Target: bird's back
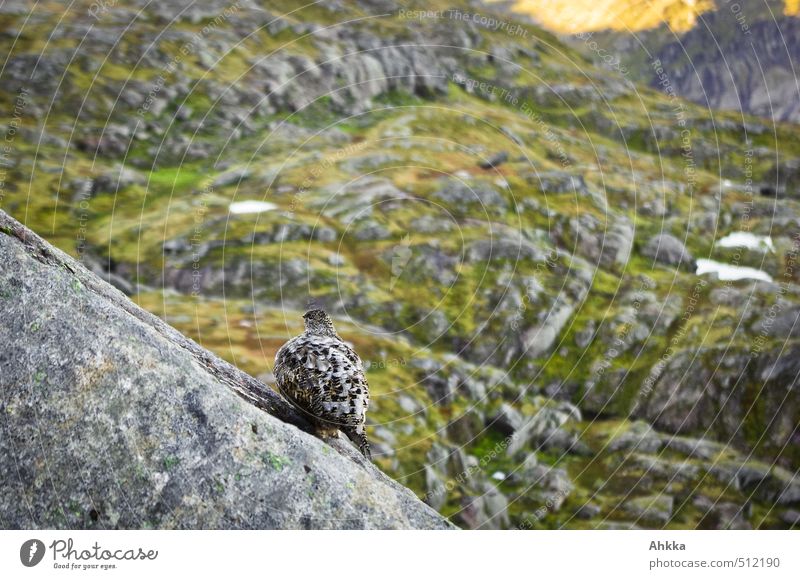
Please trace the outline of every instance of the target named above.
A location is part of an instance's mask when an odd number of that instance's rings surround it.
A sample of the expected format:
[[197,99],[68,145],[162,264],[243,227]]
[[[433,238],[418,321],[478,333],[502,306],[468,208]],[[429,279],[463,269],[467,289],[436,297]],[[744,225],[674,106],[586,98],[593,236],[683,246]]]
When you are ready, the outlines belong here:
[[352,439],[354,434],[363,435],[365,418],[369,402],[368,386],[360,359],[349,346],[336,337],[305,333],[292,339],[280,348],[276,356],[274,372],[280,391],[305,413],[312,422],[327,423],[343,431]]

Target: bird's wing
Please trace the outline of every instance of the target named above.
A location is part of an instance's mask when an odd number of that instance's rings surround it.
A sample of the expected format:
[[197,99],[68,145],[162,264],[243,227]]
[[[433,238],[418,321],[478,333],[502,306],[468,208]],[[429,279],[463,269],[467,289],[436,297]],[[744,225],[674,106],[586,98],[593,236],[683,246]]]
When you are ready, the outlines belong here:
[[363,423],[369,400],[368,388],[361,363],[352,349],[338,339],[319,336],[301,336],[290,341],[280,349],[276,357],[275,374],[279,389],[300,408],[315,417],[343,428]]

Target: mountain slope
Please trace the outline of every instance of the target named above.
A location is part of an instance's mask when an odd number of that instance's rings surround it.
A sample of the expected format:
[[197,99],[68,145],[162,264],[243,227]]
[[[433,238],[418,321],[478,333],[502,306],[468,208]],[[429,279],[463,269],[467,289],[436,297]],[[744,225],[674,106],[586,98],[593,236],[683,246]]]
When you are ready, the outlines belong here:
[[[268,383],[275,350],[301,327],[301,313],[311,302],[327,308],[366,363],[372,395],[369,430],[379,467],[455,522],[468,528],[790,527],[797,504],[798,433],[797,360],[799,179],[790,162],[800,151],[797,127],[729,113],[715,113],[602,70],[543,30],[463,2],[352,2],[307,6],[291,2],[193,4],[174,1],[111,8],[95,20],[86,20],[87,2],[61,13],[6,14],[8,58],[0,90],[15,135],[5,175],[1,207],[131,295],[133,300],[238,367]],[[702,273],[701,265],[745,276],[737,281]],[[752,241],[749,248],[729,247],[730,234]],[[773,182],[777,162],[783,181]]]

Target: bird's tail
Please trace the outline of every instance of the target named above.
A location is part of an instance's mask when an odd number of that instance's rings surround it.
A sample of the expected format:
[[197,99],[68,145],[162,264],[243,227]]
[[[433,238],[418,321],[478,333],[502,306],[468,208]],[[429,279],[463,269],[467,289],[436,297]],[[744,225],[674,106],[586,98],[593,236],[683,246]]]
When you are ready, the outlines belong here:
[[360,428],[347,431],[346,433],[349,439],[357,446],[364,457],[371,461],[372,460],[370,447],[363,424]]

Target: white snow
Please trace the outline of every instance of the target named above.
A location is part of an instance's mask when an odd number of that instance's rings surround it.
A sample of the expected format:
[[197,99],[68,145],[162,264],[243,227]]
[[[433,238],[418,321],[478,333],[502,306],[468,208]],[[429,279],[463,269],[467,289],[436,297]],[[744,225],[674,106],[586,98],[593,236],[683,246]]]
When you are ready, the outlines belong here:
[[251,214],[260,213],[273,210],[277,208],[277,205],[269,202],[253,200],[248,200],[231,203],[229,209],[230,213],[237,214]]
[[729,280],[752,279],[772,282],[773,278],[765,272],[754,268],[738,266],[723,263],[708,259],[697,259],[697,275],[702,275],[708,273],[717,273],[720,280]]
[[717,243],[720,247],[731,248],[737,248],[742,247],[748,249],[766,249],[770,251],[774,251],[774,246],[771,237],[767,236],[760,236],[747,232],[733,232],[719,240]]

